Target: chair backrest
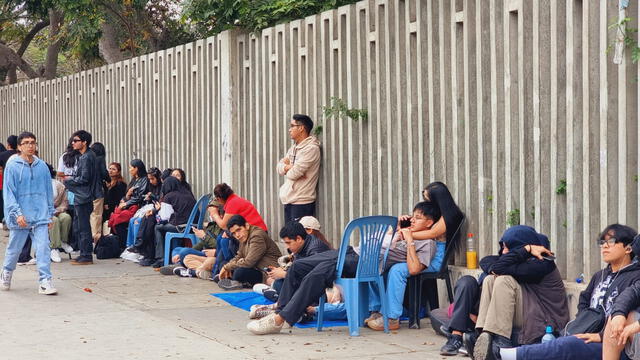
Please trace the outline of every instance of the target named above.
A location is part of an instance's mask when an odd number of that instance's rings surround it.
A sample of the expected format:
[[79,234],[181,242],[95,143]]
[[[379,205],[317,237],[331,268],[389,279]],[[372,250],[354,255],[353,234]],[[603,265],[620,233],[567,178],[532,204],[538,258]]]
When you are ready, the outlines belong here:
[[[183,233],[185,236],[191,232],[191,227],[195,225],[197,229],[202,229],[205,215],[207,212],[206,210],[211,198],[211,194],[205,194],[199,198],[192,210]],[[196,217],[199,219],[195,223]]]
[[[343,272],[345,257],[352,233],[357,229],[359,230],[360,242],[360,255],[356,275],[357,278],[368,278],[380,275],[380,254],[383,241],[389,229],[391,229],[394,235],[398,220],[396,217],[388,216],[366,216],[351,221],[344,230],[340,247],[337,265],[337,276],[341,277]],[[383,262],[386,261],[387,252],[390,249],[386,248],[383,258]]]
[[438,273],[438,277],[445,276],[448,272],[448,266],[449,260],[455,249],[452,243],[459,241],[463,231],[466,220],[466,217],[463,216],[454,234],[449,243],[446,244],[445,254],[444,255],[440,269]]

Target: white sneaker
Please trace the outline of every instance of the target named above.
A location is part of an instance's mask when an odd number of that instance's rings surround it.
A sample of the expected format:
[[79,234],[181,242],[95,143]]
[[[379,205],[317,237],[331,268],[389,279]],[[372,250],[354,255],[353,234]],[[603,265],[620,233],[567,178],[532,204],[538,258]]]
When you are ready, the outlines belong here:
[[39,294],[50,295],[58,294],[57,293],[57,289],[54,288],[52,284],[50,279],[48,279],[40,281],[39,286]]
[[12,271],[1,270],[3,271],[0,274],[0,280],[1,284],[0,285],[0,289],[6,291],[10,290],[12,275]]
[[253,292],[254,292],[260,295],[263,295],[264,290],[271,288],[269,287],[271,286],[262,283],[258,283],[253,286]]
[[61,262],[61,258],[59,250],[55,249],[51,249],[50,256],[52,261],[56,263],[60,263]]
[[275,321],[276,315],[277,314],[273,313],[259,320],[250,321],[247,325],[247,329],[254,334],[257,335],[275,334],[280,332],[283,326],[284,325],[277,325]]
[[260,319],[265,317],[273,313],[275,313],[276,309],[274,306],[270,305],[263,305],[255,304],[250,307],[249,319]]
[[33,257],[25,264],[28,265],[33,265],[37,264],[37,261],[35,257]]
[[70,245],[66,243],[62,243],[62,245],[61,247],[65,253],[70,254],[75,250],[70,246]]

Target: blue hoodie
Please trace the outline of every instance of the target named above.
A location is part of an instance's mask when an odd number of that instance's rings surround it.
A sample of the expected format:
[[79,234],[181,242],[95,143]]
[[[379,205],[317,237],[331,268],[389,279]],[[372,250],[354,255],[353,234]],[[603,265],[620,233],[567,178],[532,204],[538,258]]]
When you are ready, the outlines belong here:
[[17,218],[24,215],[29,226],[41,225],[50,223],[54,213],[53,198],[53,191],[51,183],[51,174],[48,167],[45,162],[34,156],[34,161],[30,164],[19,156],[14,156],[7,163],[3,176],[4,186],[3,185],[4,212],[9,229],[23,229],[17,223]]

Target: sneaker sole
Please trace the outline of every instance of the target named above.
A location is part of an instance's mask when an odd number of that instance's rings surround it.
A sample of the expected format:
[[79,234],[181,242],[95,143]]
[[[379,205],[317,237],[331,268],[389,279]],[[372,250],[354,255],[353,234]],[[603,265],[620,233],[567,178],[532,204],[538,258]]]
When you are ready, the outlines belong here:
[[238,290],[243,289],[243,286],[241,285],[225,286],[218,284],[218,285],[221,289],[230,291],[231,290]]
[[472,359],[477,360],[487,360],[491,350],[491,335],[485,332],[479,335],[474,346],[473,355]]
[[57,294],[57,290],[45,290],[39,289],[39,294],[46,295],[53,295]]

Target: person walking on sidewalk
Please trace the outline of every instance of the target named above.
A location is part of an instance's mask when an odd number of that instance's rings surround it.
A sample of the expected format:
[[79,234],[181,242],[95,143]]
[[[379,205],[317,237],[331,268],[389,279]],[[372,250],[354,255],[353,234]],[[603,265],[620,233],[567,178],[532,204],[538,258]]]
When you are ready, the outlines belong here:
[[32,240],[35,247],[37,266],[39,273],[39,294],[52,295],[58,293],[51,283],[49,235],[48,231],[51,226],[54,212],[53,201],[53,190],[51,184],[49,167],[35,155],[37,143],[35,135],[25,131],[18,136],[18,143],[20,154],[8,161],[4,170],[4,184],[3,193],[5,214],[10,236],[5,255],[3,268],[0,274],[0,289],[9,290],[11,285],[12,274],[16,267],[18,258],[28,236],[31,235]]
[[73,265],[86,265],[93,264],[93,240],[91,232],[90,217],[93,210],[93,202],[101,192],[101,186],[99,177],[96,171],[96,156],[94,152],[88,148],[92,140],[91,134],[84,130],[78,130],[72,136],[72,145],[74,150],[78,151],[81,155],[78,159],[74,175],[65,177],[64,184],[67,189],[74,193],[74,224],[73,228],[77,235],[80,255],[70,263]]

